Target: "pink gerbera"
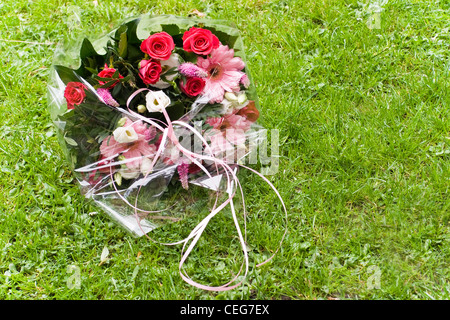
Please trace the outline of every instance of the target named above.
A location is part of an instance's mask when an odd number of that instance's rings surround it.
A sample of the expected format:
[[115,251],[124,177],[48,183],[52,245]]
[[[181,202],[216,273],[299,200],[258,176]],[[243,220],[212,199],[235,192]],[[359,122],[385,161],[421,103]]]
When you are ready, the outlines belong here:
[[208,74],[207,78],[205,78],[205,82],[204,95],[208,96],[210,100],[209,103],[221,102],[225,92],[238,92],[240,81],[245,72],[240,71],[246,66],[240,57],[234,57],[234,50],[226,46],[221,45],[216,49],[212,49],[210,56],[206,58],[198,57],[197,64],[200,68],[204,69]]
[[131,169],[136,169],[140,167],[143,157],[153,158],[156,153],[157,149],[154,144],[149,144],[147,138],[147,126],[141,122],[143,121],[132,122],[128,117],[123,127],[131,126],[137,134],[139,140],[129,143],[120,143],[116,141],[112,135],[104,139],[100,147],[100,151],[103,157],[108,158],[120,153],[127,159],[134,159],[126,163],[127,167]]
[[224,121],[224,118],[222,117],[209,117],[208,119],[207,117],[206,123],[213,127],[215,129],[220,129]]

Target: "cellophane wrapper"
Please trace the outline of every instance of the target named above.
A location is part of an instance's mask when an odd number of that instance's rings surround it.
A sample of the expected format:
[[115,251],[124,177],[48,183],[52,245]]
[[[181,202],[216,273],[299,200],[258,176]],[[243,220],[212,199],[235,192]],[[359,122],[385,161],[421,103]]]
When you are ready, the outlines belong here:
[[[51,116],[57,130],[59,140],[71,169],[83,195],[92,201],[122,227],[135,236],[139,237],[158,227],[185,218],[185,213],[171,209],[173,198],[166,196],[172,190],[183,190],[195,187],[205,188],[214,192],[230,193],[226,172],[211,157],[225,161],[229,167],[237,171],[240,163],[255,163],[255,149],[265,141],[264,129],[255,122],[259,116],[259,104],[247,65],[243,43],[237,28],[226,21],[186,18],[168,15],[135,17],[124,22],[107,34],[92,41],[86,38],[79,42],[66,45],[56,53],[48,87],[48,103]],[[220,41],[220,45],[205,55],[186,50],[186,34],[192,27],[209,31]],[[169,34],[175,45],[168,60],[156,59],[142,51],[142,42],[155,34]],[[159,81],[149,84],[147,79],[155,76],[143,66],[150,60],[161,67]],[[203,91],[195,96],[190,93],[199,87],[186,88],[190,78],[197,78],[204,86]],[[164,113],[157,109],[163,101],[169,101]],[[175,135],[178,142],[187,152],[182,152],[173,139]],[[172,138],[167,136],[167,127],[172,127]],[[207,156],[197,158],[191,154]],[[215,41],[209,32],[204,33]]]

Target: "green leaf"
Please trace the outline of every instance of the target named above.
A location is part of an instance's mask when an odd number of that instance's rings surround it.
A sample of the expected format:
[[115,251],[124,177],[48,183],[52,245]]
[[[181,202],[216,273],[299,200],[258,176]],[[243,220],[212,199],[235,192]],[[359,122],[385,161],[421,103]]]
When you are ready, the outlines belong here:
[[237,49],[238,48],[234,48],[236,40],[238,39],[239,35],[235,29],[222,27],[222,29],[225,29],[226,31],[219,30],[217,26],[217,28],[213,27],[205,27],[205,29],[209,29],[212,33],[218,37],[222,44],[227,45],[231,48]]
[[178,73],[177,67],[173,67],[169,69],[165,72],[164,73],[165,76],[176,74]]
[[139,47],[134,45],[128,44],[128,50],[127,56],[128,54],[128,60],[133,61],[137,61],[142,59],[144,55],[144,54],[140,49]]
[[162,26],[161,24],[162,31],[164,31],[168,33],[168,34],[172,36],[177,35],[180,33],[180,28],[175,24],[163,24]]
[[122,83],[118,83],[112,90],[111,92],[112,96],[116,96],[119,95],[120,91],[121,91],[123,86]]
[[176,102],[174,102],[174,104],[168,107],[166,110],[169,116],[172,121],[177,120],[183,116],[185,112],[185,109],[184,104],[178,101]]
[[99,72],[95,69],[89,67],[85,67],[85,69],[95,75]]
[[127,33],[125,32],[124,32],[120,34],[119,49],[118,47],[120,57],[125,58],[127,57],[128,47],[127,37]]
[[64,83],[66,83],[74,81],[79,81],[79,80],[75,71],[74,70],[67,67],[62,66],[58,65],[55,65],[54,67],[59,76]]
[[81,60],[83,60],[87,57],[91,57],[96,56],[98,55],[90,41],[86,38],[85,38],[82,43],[80,50],[80,56]]
[[97,68],[97,63],[95,59],[90,57],[86,57],[86,60],[84,60],[88,63],[85,63],[85,67],[86,69],[89,68],[93,69]]
[[126,24],[121,25],[117,30],[116,30],[114,38],[115,41],[119,41],[120,39],[121,34],[125,32],[127,32],[128,28]]
[[162,31],[162,25],[175,25],[182,30],[185,30],[194,22],[190,19],[184,19],[171,15],[158,15],[156,16],[147,16],[142,18],[136,31],[136,34],[139,39],[145,39],[151,34]]
[[139,265],[136,265],[132,274],[131,280],[134,280],[138,274],[139,270]]
[[140,44],[141,42],[137,36],[137,28],[139,23],[141,19],[139,18],[138,18],[126,23],[127,29],[127,34],[128,44]]
[[96,80],[101,81],[110,81],[112,80],[117,81],[118,79],[119,78],[109,77],[108,78],[97,76],[99,75],[95,75],[91,76]]
[[74,146],[78,146],[77,142],[73,139],[69,137],[65,136],[64,137],[65,140],[69,145]]
[[99,81],[107,81],[106,83],[100,86],[100,88],[107,88],[117,82],[122,82],[120,83],[126,82],[131,79],[131,75],[127,75],[126,77],[122,78],[117,78],[119,77],[113,78],[115,77],[109,78],[103,78],[96,75],[94,75],[93,78]]

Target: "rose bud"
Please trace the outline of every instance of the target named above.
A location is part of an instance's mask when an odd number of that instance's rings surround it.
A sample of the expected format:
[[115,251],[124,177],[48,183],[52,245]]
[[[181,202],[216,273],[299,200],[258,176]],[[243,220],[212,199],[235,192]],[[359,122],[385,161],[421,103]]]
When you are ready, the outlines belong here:
[[138,105],[137,110],[139,113],[143,113],[147,110],[145,105]]

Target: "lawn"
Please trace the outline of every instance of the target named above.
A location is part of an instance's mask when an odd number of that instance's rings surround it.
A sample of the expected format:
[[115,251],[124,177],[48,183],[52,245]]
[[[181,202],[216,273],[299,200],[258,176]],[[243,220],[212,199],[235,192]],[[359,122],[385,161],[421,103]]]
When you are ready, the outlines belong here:
[[[449,54],[450,42],[450,3],[446,1],[395,0],[375,2],[312,0],[147,1],[127,0],[110,1],[4,0],[0,3],[0,127],[0,299],[374,299],[450,299],[450,108]],[[268,129],[279,129],[279,171],[267,177],[280,192],[288,208],[288,233],[279,252],[271,262],[259,268],[255,266],[276,249],[284,231],[283,215],[275,194],[257,176],[242,173],[249,217],[250,272],[241,287],[225,293],[203,291],[185,283],[178,273],[181,246],[162,246],[144,237],[136,239],[119,228],[104,214],[81,196],[60,148],[47,106],[47,82],[51,65],[59,43],[105,33],[123,19],[138,14],[174,14],[186,17],[196,9],[211,18],[231,20],[240,29],[261,107],[259,123]],[[226,212],[210,223],[185,267],[194,279],[206,284],[220,284],[231,278],[230,270],[240,266],[241,257],[232,219]],[[151,236],[157,239],[180,238],[192,229],[210,199],[187,194],[192,204],[185,209],[198,214],[180,223],[155,230]],[[105,246],[108,250],[107,260],[100,262]]]

